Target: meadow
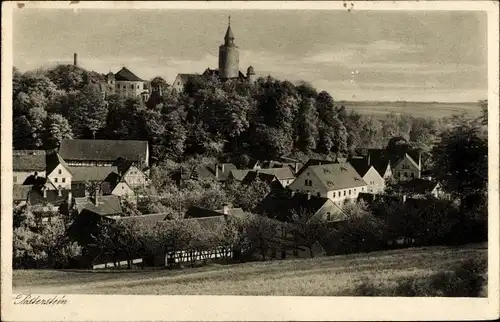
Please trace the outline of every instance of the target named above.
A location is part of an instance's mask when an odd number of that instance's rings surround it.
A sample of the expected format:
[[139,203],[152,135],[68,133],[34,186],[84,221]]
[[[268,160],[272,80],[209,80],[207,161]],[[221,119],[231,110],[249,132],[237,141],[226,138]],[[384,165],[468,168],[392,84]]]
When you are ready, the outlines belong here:
[[339,105],[344,105],[349,110],[353,110],[361,114],[379,116],[390,113],[401,114],[408,114],[415,117],[426,117],[437,118],[450,117],[453,115],[459,115],[465,113],[474,118],[481,116],[481,109],[479,103],[474,102],[454,103],[430,102],[372,102],[368,101],[364,102],[346,102],[338,102]]
[[[262,295],[295,296],[345,296],[368,295],[394,296],[401,295],[435,296],[443,293],[439,290],[414,289],[416,285],[420,285],[438,274],[446,274],[438,278],[437,283],[445,282],[443,288],[458,287],[456,282],[457,278],[445,273],[453,272],[453,267],[469,261],[486,263],[487,257],[487,244],[474,244],[460,247],[433,247],[415,248],[304,259],[244,263],[227,265],[213,264],[198,268],[188,268],[175,270],[157,269],[118,270],[114,271],[64,270],[13,270],[13,293],[92,294],[181,295]],[[486,277],[484,273],[479,286],[482,290],[478,296],[485,296]],[[475,280],[469,283],[476,287]],[[466,271],[466,276],[472,275]]]

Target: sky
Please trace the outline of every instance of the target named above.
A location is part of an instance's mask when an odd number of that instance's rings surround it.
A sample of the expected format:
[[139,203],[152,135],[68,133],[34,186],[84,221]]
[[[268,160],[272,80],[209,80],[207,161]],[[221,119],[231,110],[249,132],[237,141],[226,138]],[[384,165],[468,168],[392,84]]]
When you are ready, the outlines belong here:
[[73,62],[73,53],[78,53],[78,63],[81,67],[103,73],[116,72],[124,65],[144,80],[161,75],[171,84],[178,73],[202,73],[207,67],[218,68],[218,48],[221,44],[231,15],[231,25],[240,54],[240,70],[245,71],[250,64],[258,76],[271,76],[283,80],[308,82],[320,90],[327,90],[335,100],[416,101],[471,102],[487,98],[487,15],[482,12],[393,11],[275,10],[193,10],[81,9],[77,10],[59,9],[26,9],[13,11],[13,48],[14,66],[23,71]]

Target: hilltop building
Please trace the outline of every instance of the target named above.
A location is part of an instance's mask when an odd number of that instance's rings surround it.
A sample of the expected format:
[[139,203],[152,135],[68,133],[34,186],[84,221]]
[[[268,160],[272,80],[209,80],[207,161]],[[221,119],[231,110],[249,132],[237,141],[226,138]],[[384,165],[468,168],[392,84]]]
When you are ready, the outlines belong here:
[[[229,23],[224,39],[224,43],[219,46],[219,50],[218,69],[207,68],[201,75],[207,77],[216,77],[222,81],[237,81],[251,83],[255,82],[255,71],[253,67],[249,66],[246,71],[246,74],[240,71],[239,66],[239,48],[235,42],[235,38],[230,25],[230,16],[229,19]],[[191,76],[199,76],[199,74],[183,74],[178,74],[173,83],[172,84],[172,90],[179,92],[183,91],[185,85]]]

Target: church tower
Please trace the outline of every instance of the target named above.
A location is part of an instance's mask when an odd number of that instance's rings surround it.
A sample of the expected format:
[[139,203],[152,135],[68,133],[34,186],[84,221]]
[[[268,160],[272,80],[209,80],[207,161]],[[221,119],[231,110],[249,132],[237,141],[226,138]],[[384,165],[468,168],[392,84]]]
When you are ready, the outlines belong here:
[[227,30],[224,39],[224,44],[219,47],[219,78],[224,79],[231,79],[238,78],[239,74],[239,55],[238,48],[234,42],[234,36],[231,29],[230,22],[230,16]]

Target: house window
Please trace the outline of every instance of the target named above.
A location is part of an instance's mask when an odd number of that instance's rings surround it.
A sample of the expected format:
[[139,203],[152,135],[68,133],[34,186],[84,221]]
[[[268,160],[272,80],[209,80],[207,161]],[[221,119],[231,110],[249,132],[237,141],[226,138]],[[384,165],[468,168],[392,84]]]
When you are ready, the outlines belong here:
[[138,90],[140,88],[138,84],[137,87]]
[[62,178],[62,183],[65,183],[65,178]]
[[351,195],[351,189],[349,189],[349,195]]
[[320,197],[320,193],[318,191],[317,196]]
[[412,171],[411,176],[413,179],[414,177],[414,173]]
[[399,171],[397,174],[398,177],[401,177],[401,173]]
[[344,190],[343,193],[344,196],[346,196],[346,190]]
[[13,182],[16,183],[17,183],[17,176],[14,176],[13,178]]
[[407,177],[408,176],[406,171],[405,173],[404,171],[404,177]]
[[134,89],[134,85],[132,84],[130,88],[133,89]]
[[336,192],[333,192],[333,198],[337,197],[336,196]]
[[54,178],[54,182],[57,183],[58,182],[58,178]]
[[60,168],[58,171],[59,176],[60,175],[62,174],[62,170]]
[[123,89],[125,90],[126,89],[126,85],[123,85]]

